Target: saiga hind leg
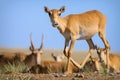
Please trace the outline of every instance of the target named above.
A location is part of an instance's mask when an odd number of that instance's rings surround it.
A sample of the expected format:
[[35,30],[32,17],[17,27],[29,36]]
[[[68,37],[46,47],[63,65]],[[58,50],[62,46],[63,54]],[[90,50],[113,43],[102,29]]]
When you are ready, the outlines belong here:
[[83,68],[87,61],[91,56],[94,51],[94,44],[92,40],[93,39],[90,39],[86,40],[89,46],[89,53],[88,51],[87,55],[83,61],[81,65],[81,68]]
[[110,46],[105,36],[105,33],[101,32],[99,32],[99,35],[103,42],[106,50],[106,54],[107,56],[106,60],[107,64],[106,65],[107,71],[108,73],[110,68],[109,63],[109,56]]

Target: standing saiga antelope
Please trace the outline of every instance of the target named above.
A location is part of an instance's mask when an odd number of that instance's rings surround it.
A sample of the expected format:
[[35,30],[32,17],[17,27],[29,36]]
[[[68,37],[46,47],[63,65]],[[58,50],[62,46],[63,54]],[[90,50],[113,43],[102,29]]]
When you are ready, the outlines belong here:
[[[110,47],[108,42],[106,38],[106,16],[100,12],[96,10],[89,11],[84,13],[78,14],[71,14],[63,18],[59,15],[61,15],[61,13],[65,12],[65,6],[64,6],[58,10],[57,9],[53,9],[51,10],[47,7],[45,6],[44,8],[45,12],[49,14],[50,19],[52,23],[52,26],[57,28],[64,37],[65,39],[64,51],[63,51],[65,56],[68,58],[67,64],[67,68],[66,73],[72,73],[70,72],[69,71],[69,67],[70,61],[74,64],[80,69],[83,68],[86,62],[89,58],[93,52],[94,50],[94,44],[91,38],[92,38],[97,32],[99,36],[102,40],[104,44],[105,48],[107,52],[107,68],[109,71],[108,59]],[[89,46],[89,51],[87,55],[83,61],[81,65],[80,65],[74,61],[71,57],[72,52],[74,45],[76,41],[77,40],[86,40]],[[68,45],[69,47],[69,43],[70,41],[70,46],[68,50],[67,52],[67,49]]]

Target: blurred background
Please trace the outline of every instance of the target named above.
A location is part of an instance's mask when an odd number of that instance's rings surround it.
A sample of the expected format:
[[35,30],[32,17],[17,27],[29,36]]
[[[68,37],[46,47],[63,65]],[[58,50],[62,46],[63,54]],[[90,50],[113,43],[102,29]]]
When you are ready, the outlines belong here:
[[[44,6],[46,6],[50,8],[48,9],[52,9],[54,8],[59,9],[63,6],[66,6],[66,11],[60,16],[64,17],[70,14],[76,14],[85,12],[91,10],[98,10],[105,14],[107,17],[106,35],[109,42],[111,46],[111,51],[120,51],[120,42],[119,44],[120,38],[120,33],[119,29],[120,21],[120,11],[119,6],[120,1],[118,0],[75,0],[0,0],[0,47],[15,48],[29,48],[30,44],[29,36],[32,31],[33,41],[35,46],[38,47],[39,47],[41,42],[41,37],[43,33],[44,35],[44,48],[55,49],[63,49],[64,45],[64,38],[59,32],[56,28],[53,28],[48,15],[44,10]],[[85,40],[78,40],[75,45],[74,50],[87,50],[89,49],[88,45]],[[104,46],[101,40],[98,36],[97,34],[92,38],[94,42],[94,43],[100,46],[100,47],[104,47]]]

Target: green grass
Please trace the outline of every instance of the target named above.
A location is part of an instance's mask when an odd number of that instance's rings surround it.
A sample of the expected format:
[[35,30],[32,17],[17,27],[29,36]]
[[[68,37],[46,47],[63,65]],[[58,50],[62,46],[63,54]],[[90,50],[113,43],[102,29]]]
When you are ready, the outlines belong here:
[[14,61],[10,63],[9,61],[8,64],[6,64],[2,66],[1,65],[0,73],[20,73],[24,72],[24,70],[28,67],[22,62],[18,61]]
[[23,73],[27,67],[23,62],[18,61],[15,61],[11,62],[7,62],[9,63],[1,66],[0,67],[0,80],[35,80],[33,79],[32,78],[30,75],[27,75],[21,76],[20,73]]

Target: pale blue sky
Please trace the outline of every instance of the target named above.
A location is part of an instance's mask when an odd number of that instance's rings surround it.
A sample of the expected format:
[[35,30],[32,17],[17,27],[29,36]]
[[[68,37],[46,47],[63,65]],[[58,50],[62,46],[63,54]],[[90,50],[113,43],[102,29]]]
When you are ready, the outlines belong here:
[[[0,47],[7,47],[28,48],[30,44],[29,36],[32,31],[33,37],[33,41],[36,47],[39,47],[42,33],[44,34],[44,47],[47,48],[63,49],[64,45],[64,39],[57,29],[52,27],[48,14],[44,12],[44,6],[48,6],[50,10],[54,8],[59,9],[63,6],[66,6],[66,10],[61,16],[63,17],[67,15],[72,13],[76,14],[91,10],[98,10],[105,14],[107,17],[107,26],[106,32],[107,38],[111,46],[111,50],[114,51],[120,51],[120,42],[119,44],[120,38],[119,39],[120,33],[119,29],[120,21],[120,1],[118,0],[0,0]],[[88,50],[88,44],[83,40],[81,40],[76,42],[74,49],[79,50]],[[100,45],[98,46],[103,47],[103,44],[97,34],[93,38],[95,44]]]

